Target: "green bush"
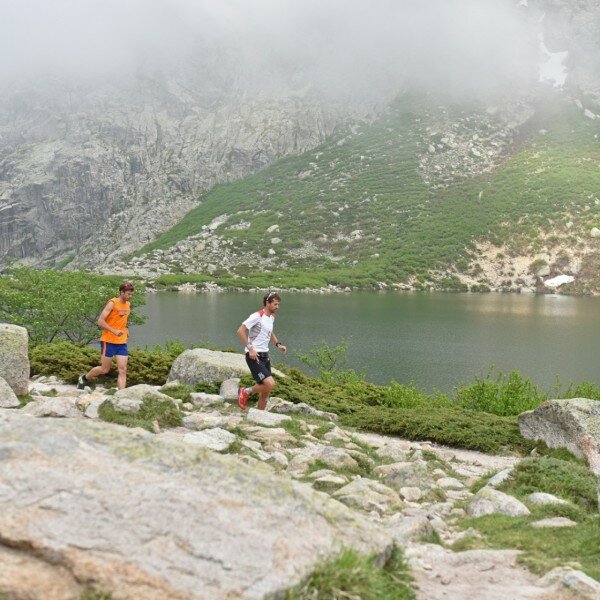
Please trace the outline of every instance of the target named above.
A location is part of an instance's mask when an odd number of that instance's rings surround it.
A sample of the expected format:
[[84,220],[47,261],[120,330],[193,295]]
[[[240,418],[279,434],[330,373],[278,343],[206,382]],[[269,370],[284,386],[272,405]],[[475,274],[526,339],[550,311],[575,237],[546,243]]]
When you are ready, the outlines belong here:
[[524,378],[519,372],[512,372],[507,376],[500,372],[496,378],[492,378],[491,372],[483,379],[477,378],[475,383],[466,385],[455,391],[454,400],[455,405],[471,410],[486,412],[501,416],[518,415],[525,411],[534,409],[547,399],[547,395],[540,392],[530,379]]
[[[79,375],[88,371],[99,364],[100,356],[100,350],[89,346],[81,346],[67,342],[58,342],[49,344],[41,344],[30,348],[31,375],[54,375],[68,383],[76,383]],[[176,345],[168,345],[164,347],[156,346],[149,350],[134,349],[129,351],[127,382],[128,386],[144,383],[152,385],[163,385],[166,381],[173,362],[184,347]],[[108,378],[117,378],[117,369],[114,361]]]
[[[25,327],[28,331],[30,340],[34,343],[46,343],[62,340],[83,344],[90,342],[98,335],[97,318],[109,299],[118,295],[118,288],[123,278],[116,276],[93,275],[79,271],[70,271],[66,272],[49,269],[35,269],[27,267],[8,268],[0,274],[0,320]],[[135,313],[133,309],[145,303],[144,286],[136,281],[136,293],[131,301],[132,311],[129,320],[130,324],[141,324],[145,320]]]

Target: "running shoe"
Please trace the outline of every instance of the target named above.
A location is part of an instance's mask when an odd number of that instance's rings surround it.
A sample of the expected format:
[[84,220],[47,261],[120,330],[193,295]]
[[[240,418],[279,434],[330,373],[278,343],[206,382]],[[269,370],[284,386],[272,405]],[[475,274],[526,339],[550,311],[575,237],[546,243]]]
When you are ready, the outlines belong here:
[[249,395],[246,389],[247,388],[240,387],[238,390],[238,403],[241,410],[245,410],[247,405],[247,402]]
[[77,388],[79,390],[84,390],[87,385],[88,387],[89,383],[85,374],[81,374],[78,379]]

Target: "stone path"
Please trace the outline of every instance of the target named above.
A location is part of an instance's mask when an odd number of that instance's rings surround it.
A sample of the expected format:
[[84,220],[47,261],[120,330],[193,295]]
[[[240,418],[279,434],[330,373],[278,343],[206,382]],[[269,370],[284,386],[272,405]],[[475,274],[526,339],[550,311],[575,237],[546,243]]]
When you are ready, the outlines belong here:
[[[424,542],[436,535],[446,545],[478,532],[464,531],[456,526],[456,520],[465,515],[463,506],[473,495],[469,487],[488,472],[509,469],[517,463],[518,458],[507,456],[491,456],[477,452],[450,448],[427,442],[414,442],[380,435],[347,431],[330,418],[294,413],[298,407],[274,398],[270,402],[268,413],[251,409],[242,414],[236,405],[222,398],[207,398],[200,394],[184,405],[185,426],[157,432],[156,438],[198,445],[237,455],[244,462],[266,464],[283,478],[293,478],[331,496],[364,515],[405,548],[417,588],[417,597],[421,600],[496,600],[518,600],[567,598],[564,584],[543,580],[517,565],[517,550],[476,550],[454,552],[440,545]],[[100,387],[93,393],[81,392],[48,377],[31,382],[31,394],[37,399],[23,410],[37,416],[55,416],[72,417],[75,409],[80,417],[97,417],[97,407],[103,400],[111,400]],[[592,591],[578,597],[595,598],[592,582]]]

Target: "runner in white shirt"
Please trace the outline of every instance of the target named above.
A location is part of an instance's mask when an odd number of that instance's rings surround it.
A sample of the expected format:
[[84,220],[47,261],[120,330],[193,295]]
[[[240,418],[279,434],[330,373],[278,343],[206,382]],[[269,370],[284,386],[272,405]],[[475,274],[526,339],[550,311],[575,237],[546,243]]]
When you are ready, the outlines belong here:
[[263,297],[264,308],[250,315],[236,331],[242,342],[246,352],[246,361],[253,377],[257,383],[252,387],[238,389],[238,403],[241,409],[245,410],[249,395],[253,393],[259,393],[258,409],[265,410],[268,397],[274,388],[276,384],[271,372],[271,366],[269,356],[269,342],[272,341],[284,354],[288,348],[279,342],[273,331],[275,314],[280,305],[281,299],[277,293],[271,292]]

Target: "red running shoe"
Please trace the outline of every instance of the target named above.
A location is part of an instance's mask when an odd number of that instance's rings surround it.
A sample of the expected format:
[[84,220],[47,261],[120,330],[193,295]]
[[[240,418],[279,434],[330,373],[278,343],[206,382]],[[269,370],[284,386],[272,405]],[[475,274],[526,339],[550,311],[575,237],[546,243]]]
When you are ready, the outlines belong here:
[[241,410],[245,410],[247,405],[247,401],[249,396],[248,391],[247,393],[246,388],[240,387],[238,390],[238,403]]

